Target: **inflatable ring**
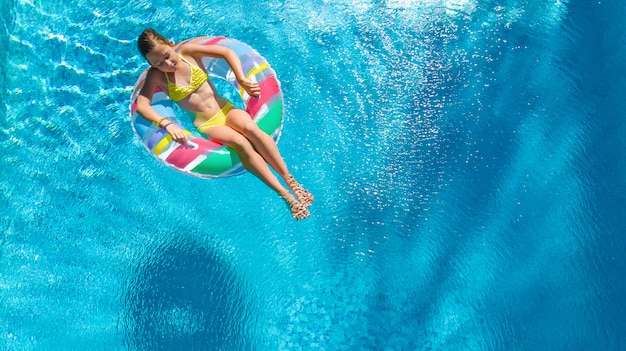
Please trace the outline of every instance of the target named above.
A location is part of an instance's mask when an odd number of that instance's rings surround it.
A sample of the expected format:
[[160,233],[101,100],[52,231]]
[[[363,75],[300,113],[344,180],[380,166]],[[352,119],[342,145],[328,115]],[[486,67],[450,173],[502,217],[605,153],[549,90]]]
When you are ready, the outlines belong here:
[[[176,143],[164,129],[147,120],[136,111],[136,100],[143,85],[147,72],[146,68],[137,80],[131,99],[130,110],[132,128],[142,145],[163,164],[170,168],[185,174],[201,178],[217,178],[238,175],[245,172],[237,154],[229,148],[194,131],[186,130],[177,117],[174,107],[175,103],[159,87],[155,90],[150,105],[161,115],[185,130],[189,140],[187,144]],[[190,43],[205,45],[219,45],[233,50],[239,56],[246,78],[259,83],[261,94],[257,97],[251,97],[239,85],[232,70],[225,60],[209,57],[203,57],[202,61],[210,77],[225,80],[238,91],[246,110],[261,130],[268,134],[277,142],[280,137],[283,121],[283,95],[276,74],[263,57],[249,46],[239,41],[222,37],[200,37],[186,40],[175,45],[177,52],[183,44]]]

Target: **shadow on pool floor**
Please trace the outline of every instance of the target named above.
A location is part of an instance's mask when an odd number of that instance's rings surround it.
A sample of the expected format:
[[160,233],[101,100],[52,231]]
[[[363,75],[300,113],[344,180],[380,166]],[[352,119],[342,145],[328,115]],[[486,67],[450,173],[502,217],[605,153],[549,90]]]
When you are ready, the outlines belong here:
[[153,247],[131,277],[127,290],[124,295],[125,310],[121,327],[125,346],[133,350],[244,350],[250,347],[244,331],[244,313],[246,297],[242,295],[243,287],[232,266],[221,257],[216,249],[204,247],[189,237],[174,237]]

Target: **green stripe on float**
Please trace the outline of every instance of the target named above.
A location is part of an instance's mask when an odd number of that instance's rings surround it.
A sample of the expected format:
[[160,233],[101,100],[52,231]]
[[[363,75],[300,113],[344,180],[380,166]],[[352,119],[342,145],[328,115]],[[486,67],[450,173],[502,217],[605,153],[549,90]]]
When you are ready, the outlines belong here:
[[260,129],[269,135],[272,135],[280,126],[282,121],[283,115],[283,104],[282,100],[279,100],[270,107],[268,111],[257,123]]
[[240,163],[240,159],[235,152],[227,148],[224,148],[219,151],[211,155],[191,170],[193,172],[201,174],[215,175],[216,176],[222,174],[227,171],[234,167],[236,164]]

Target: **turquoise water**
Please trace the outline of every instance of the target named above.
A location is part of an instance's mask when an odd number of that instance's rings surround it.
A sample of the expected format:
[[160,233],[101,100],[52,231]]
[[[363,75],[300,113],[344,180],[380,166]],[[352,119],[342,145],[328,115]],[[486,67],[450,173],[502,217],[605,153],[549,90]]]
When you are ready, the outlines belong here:
[[[626,8],[620,1],[452,0],[196,2],[136,1],[2,1],[2,52],[0,143],[0,350],[621,350],[625,342],[626,316],[625,161],[624,23]],[[129,128],[128,103],[136,77],[146,67],[133,43],[144,27],[153,27],[175,40],[204,35],[222,35],[239,39],[256,48],[276,70],[285,95],[285,123],[279,147],[292,171],[316,196],[310,219],[293,222],[283,202],[250,174],[219,180],[200,180],[166,169],[145,152]]]

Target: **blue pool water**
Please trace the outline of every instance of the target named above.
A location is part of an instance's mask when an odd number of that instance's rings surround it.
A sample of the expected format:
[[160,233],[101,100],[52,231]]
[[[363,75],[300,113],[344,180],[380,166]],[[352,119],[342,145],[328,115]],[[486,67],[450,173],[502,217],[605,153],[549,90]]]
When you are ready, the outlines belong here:
[[[620,1],[461,0],[215,1],[101,1],[1,0],[2,74],[0,78],[0,350],[623,350],[626,343],[626,237],[625,85],[625,4]],[[285,95],[285,125],[279,146],[290,168],[316,196],[310,219],[293,222],[283,202],[250,174],[219,180],[200,180],[166,169],[145,152],[129,127],[128,102],[136,77],[146,66],[135,50],[134,38],[146,27],[153,27],[176,40],[203,35],[225,35],[248,43],[264,55],[279,75]]]

